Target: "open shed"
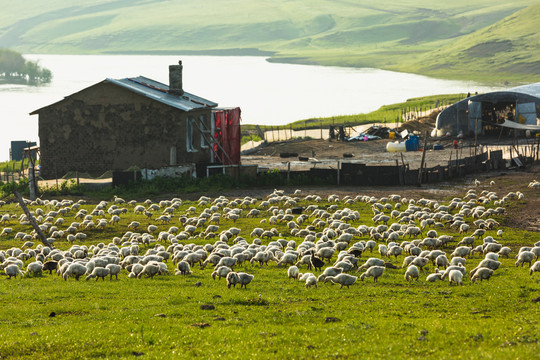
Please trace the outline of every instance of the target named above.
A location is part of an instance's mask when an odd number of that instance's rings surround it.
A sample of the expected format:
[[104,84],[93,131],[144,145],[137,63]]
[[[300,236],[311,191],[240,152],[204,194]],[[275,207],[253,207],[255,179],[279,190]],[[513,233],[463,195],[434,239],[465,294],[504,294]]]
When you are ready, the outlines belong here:
[[436,131],[439,136],[449,133],[454,136],[462,133],[466,135],[504,135],[514,134],[515,130],[536,130],[539,124],[540,104],[540,82],[508,89],[504,91],[497,91],[471,96],[452,105],[442,111],[438,116],[436,122]]

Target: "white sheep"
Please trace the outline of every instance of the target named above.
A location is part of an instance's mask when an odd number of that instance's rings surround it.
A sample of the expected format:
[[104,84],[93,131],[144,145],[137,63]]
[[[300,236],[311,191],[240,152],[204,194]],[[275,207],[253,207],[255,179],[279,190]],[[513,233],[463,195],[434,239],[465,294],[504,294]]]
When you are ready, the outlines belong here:
[[160,272],[160,266],[155,262],[150,262],[145,265],[144,266],[142,270],[137,276],[138,278],[142,278],[144,276],[152,278]]
[[494,270],[491,269],[486,267],[479,267],[474,274],[471,270],[471,282],[474,283],[479,279],[480,279],[480,281],[484,280],[489,280],[489,278],[493,275],[494,271]]
[[447,259],[446,255],[439,255],[435,260],[435,262],[438,267],[442,267],[446,269],[450,264],[449,260]]
[[216,275],[219,278],[217,279],[226,278],[229,273],[233,271],[232,270],[230,267],[224,266],[218,266],[211,275],[214,280],[215,280]]
[[68,277],[74,277],[78,281],[80,276],[84,275],[87,271],[87,267],[79,263],[70,263],[65,270],[66,271],[58,272],[62,274],[63,279],[67,281]]
[[107,267],[105,268],[109,269],[110,276],[110,280],[112,280],[112,277],[115,276],[118,281],[118,275],[122,269],[120,265],[112,263],[109,264],[105,266]]
[[325,278],[329,276],[336,276],[342,273],[343,271],[343,269],[341,268],[335,267],[331,266],[333,267],[327,267],[323,272],[317,279],[318,282],[324,282]]
[[41,262],[37,261],[29,264],[28,263],[27,269],[27,273],[32,275],[35,276],[41,276],[42,274],[43,269],[43,265]]
[[293,265],[289,267],[287,272],[289,280],[290,279],[298,279],[300,273],[298,267]]
[[11,279],[11,277],[24,276],[24,272],[21,271],[18,265],[14,264],[7,265],[4,269],[5,274]]
[[534,253],[530,251],[523,251],[518,255],[517,259],[518,259],[516,263],[515,264],[517,268],[521,263],[521,265],[522,267],[524,263],[528,263],[530,267],[532,263],[532,262],[535,257]]
[[455,285],[463,285],[462,281],[463,275],[463,274],[461,271],[457,270],[451,270],[449,273],[449,281],[451,285],[453,282],[457,284]]
[[317,278],[311,273],[305,273],[307,274],[303,274],[300,278],[299,276],[299,280],[301,280],[305,281],[305,284],[306,288],[313,286],[317,287]]
[[347,286],[347,288],[355,283],[358,277],[347,274],[342,273],[335,276],[327,276],[324,281],[326,284],[326,282],[330,282],[333,284],[340,284],[340,288],[343,288],[343,286]]
[[92,272],[91,274],[87,275],[86,279],[87,281],[91,279],[92,278],[96,278],[96,281],[100,279],[98,278],[102,278],[104,280],[106,279],[104,278],[110,274],[110,270],[106,268],[100,267],[95,267]]
[[241,285],[241,287],[247,288],[247,285],[253,280],[254,276],[254,275],[241,272],[239,273],[237,273],[239,278],[239,281]]
[[177,263],[177,270],[175,271],[175,275],[191,275],[192,273],[189,263],[183,260]]
[[431,282],[439,281],[443,279],[442,278],[443,273],[439,272],[439,269],[437,268],[435,268],[435,273],[431,274],[426,277],[426,281]]
[[365,263],[358,268],[357,272],[358,272],[362,269],[367,269],[372,266],[385,266],[385,261],[381,259],[377,258],[369,258]]
[[372,266],[365,272],[360,276],[361,281],[364,281],[365,278],[370,276],[374,278],[374,282],[384,273],[385,267],[383,266]]
[[534,272],[540,272],[540,261],[536,261],[530,268],[530,275],[533,275]]
[[414,265],[410,265],[407,269],[404,276],[405,280],[408,281],[414,279],[418,280],[419,276],[419,272],[418,268]]

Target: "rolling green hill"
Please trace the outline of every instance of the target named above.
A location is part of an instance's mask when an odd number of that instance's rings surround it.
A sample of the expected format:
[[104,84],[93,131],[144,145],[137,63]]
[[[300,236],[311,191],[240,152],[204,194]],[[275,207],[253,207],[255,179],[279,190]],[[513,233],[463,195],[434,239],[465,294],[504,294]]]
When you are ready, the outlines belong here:
[[540,1],[522,0],[513,1],[491,0],[436,2],[425,0],[393,0],[384,2],[373,0],[275,0],[271,2],[240,0],[175,1],[165,0],[86,0],[73,3],[62,0],[49,0],[45,8],[39,0],[16,2],[1,0],[0,26],[0,46],[26,53],[150,53],[159,54],[182,53],[221,54],[273,54],[272,61],[379,68],[420,73],[439,77],[475,79],[490,82],[539,80],[540,41],[538,33]]

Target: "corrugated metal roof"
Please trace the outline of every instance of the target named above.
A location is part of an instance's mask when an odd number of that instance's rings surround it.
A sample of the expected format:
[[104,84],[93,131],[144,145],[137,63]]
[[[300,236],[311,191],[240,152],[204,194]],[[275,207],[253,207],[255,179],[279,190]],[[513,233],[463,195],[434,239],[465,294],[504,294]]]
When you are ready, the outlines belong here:
[[187,92],[182,95],[173,95],[168,93],[169,86],[145,77],[141,76],[135,78],[113,79],[107,78],[106,81],[125,88],[129,90],[137,93],[175,108],[185,111],[210,107],[215,107],[219,104]]

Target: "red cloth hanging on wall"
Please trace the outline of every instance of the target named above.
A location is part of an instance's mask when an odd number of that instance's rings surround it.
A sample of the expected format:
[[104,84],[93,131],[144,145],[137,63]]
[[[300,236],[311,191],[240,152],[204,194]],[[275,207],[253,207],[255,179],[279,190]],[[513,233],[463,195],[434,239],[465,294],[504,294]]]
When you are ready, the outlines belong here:
[[[240,165],[241,139],[241,128],[240,124],[241,120],[241,111],[239,107],[238,108],[214,110],[214,114],[216,123],[216,128],[214,136],[222,148],[215,145],[214,148],[218,162],[219,161],[224,165]],[[228,156],[228,157],[223,153],[224,151]]]

